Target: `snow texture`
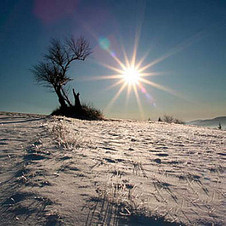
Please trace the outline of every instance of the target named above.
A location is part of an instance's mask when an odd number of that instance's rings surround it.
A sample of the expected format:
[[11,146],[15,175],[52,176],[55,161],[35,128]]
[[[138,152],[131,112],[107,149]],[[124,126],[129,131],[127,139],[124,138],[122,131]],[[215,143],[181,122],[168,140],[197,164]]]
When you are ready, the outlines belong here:
[[48,117],[35,115],[0,113],[0,120],[1,135],[0,142],[0,221],[1,225],[140,225],[225,225],[225,205],[226,183],[225,179],[226,141],[226,131],[191,126],[152,122],[144,122],[124,120],[90,121],[84,121],[60,117]]

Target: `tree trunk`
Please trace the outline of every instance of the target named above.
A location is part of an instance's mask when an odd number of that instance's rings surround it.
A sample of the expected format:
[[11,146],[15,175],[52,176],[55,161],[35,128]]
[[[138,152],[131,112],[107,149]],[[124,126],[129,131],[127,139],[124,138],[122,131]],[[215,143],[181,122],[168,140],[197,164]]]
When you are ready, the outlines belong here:
[[61,89],[63,96],[64,100],[67,102],[70,107],[72,107],[72,105],[68,97],[63,88],[61,88]]
[[65,109],[67,106],[65,102],[64,98],[61,92],[61,88],[60,87],[56,87],[58,88],[55,88],[56,93],[58,97],[59,102],[61,106],[61,108]]
[[75,101],[75,106],[76,110],[81,110],[81,105],[79,97],[80,94],[78,93],[76,94],[74,89],[73,88],[73,93]]

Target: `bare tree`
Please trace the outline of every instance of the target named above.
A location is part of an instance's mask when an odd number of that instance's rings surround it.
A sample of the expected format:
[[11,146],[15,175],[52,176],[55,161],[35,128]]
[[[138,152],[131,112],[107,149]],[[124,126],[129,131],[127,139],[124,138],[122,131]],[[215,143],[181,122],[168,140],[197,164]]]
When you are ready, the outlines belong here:
[[[44,86],[52,89],[57,94],[58,98],[61,108],[65,109],[68,106],[73,106],[71,103],[65,90],[65,86],[68,82],[72,80],[72,78],[68,76],[68,71],[70,67],[71,63],[77,60],[83,61],[91,54],[91,50],[87,41],[82,36],[76,40],[72,37],[69,39],[65,39],[64,42],[57,39],[52,39],[46,55],[44,55],[44,60],[37,64],[38,65],[33,66],[32,71],[35,77],[35,80],[40,84]],[[76,98],[75,107],[80,107],[79,94],[76,94],[73,90],[73,93]]]

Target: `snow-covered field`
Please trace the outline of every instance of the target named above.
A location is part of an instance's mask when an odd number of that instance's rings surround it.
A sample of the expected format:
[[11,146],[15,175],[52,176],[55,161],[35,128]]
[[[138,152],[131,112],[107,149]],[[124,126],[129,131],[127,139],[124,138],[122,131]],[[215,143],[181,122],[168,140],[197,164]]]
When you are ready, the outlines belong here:
[[226,131],[182,125],[119,120],[97,121],[83,121],[61,117],[47,117],[35,115],[0,113],[0,120],[0,215],[0,225],[175,225],[179,224],[192,225],[225,225],[226,187],[225,172],[226,150]]

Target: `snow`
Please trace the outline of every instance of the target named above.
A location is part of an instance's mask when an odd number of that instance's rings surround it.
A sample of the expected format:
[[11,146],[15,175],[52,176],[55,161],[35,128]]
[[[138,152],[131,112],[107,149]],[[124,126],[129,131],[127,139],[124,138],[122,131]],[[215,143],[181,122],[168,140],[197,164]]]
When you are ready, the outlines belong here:
[[0,145],[0,199],[1,203],[0,212],[1,225],[33,225],[37,224],[46,225],[160,225],[168,224],[203,225],[223,225],[225,221],[225,205],[226,183],[225,179],[226,141],[226,131],[182,125],[121,120],[91,121],[84,121],[62,117],[48,117],[35,115],[0,113],[1,136]]

